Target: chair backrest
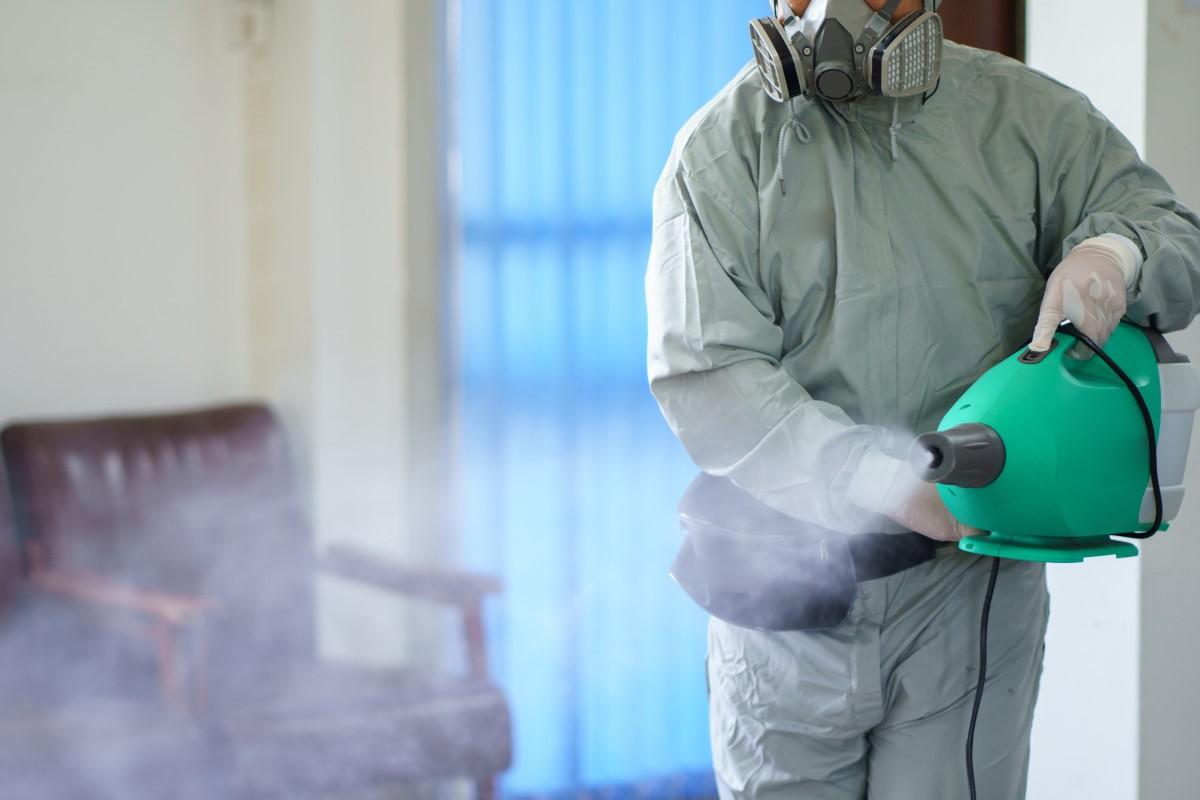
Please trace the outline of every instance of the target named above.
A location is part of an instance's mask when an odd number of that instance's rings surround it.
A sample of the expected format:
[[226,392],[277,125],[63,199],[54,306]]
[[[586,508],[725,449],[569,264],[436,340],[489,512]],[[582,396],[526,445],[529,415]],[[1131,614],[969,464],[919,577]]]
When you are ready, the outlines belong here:
[[0,433],[0,444],[9,473],[21,542],[34,548],[46,567],[94,573],[141,588],[211,597],[220,609],[220,624],[209,635],[211,644],[223,648],[270,650],[272,658],[312,651],[311,533],[297,489],[285,437],[275,415],[262,405],[236,405],[177,414],[15,424]]

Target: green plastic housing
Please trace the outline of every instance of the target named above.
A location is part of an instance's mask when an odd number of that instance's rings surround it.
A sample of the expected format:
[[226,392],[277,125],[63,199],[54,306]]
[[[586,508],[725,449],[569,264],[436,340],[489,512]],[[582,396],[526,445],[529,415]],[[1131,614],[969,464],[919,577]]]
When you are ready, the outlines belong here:
[[[1148,528],[1138,517],[1150,478],[1144,418],[1128,389],[1099,357],[1080,361],[1068,355],[1077,340],[1065,333],[1058,333],[1055,345],[1039,363],[1021,363],[1022,350],[992,368],[977,380],[942,419],[939,431],[967,423],[983,423],[998,432],[1005,446],[1005,464],[998,478],[988,486],[973,489],[939,484],[939,491],[950,512],[960,521],[991,533],[962,540],[958,547],[971,553],[1042,562],[1075,562],[1098,555],[1135,556],[1139,550],[1131,542],[1112,540],[1109,536]],[[1161,414],[1161,390],[1157,360],[1149,340],[1138,328],[1123,322],[1103,349],[1138,386],[1152,415],[1157,438]]]

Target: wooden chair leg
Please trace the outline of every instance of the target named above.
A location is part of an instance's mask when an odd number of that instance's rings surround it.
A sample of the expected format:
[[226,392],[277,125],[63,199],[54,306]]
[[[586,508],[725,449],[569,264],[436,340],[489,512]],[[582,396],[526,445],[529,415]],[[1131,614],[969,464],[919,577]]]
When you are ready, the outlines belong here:
[[476,780],[476,800],[495,800],[496,796],[496,780],[494,776],[483,779]]

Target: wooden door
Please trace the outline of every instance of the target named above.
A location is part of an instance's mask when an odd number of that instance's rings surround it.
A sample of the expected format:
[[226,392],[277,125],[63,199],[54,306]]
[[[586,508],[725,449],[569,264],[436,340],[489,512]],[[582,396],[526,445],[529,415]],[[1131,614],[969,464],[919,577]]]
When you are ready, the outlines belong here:
[[999,52],[1015,58],[1023,58],[1024,44],[1023,16],[1024,4],[1019,0],[944,0],[939,10],[943,19],[946,37],[956,42]]

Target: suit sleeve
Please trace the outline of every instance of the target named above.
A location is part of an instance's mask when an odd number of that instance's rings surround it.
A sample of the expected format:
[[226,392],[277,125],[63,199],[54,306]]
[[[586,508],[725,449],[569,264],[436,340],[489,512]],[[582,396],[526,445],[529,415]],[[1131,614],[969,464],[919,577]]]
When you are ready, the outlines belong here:
[[655,192],[653,237],[646,281],[649,326],[648,363],[650,387],[667,421],[699,467],[711,474],[727,477],[763,502],[797,519],[848,532],[887,531],[896,527],[874,511],[906,465],[884,452],[885,430],[855,424],[840,407],[814,399],[781,365],[783,336],[772,299],[755,278],[758,249],[756,212],[757,190],[748,177],[741,181],[734,175],[689,174],[670,163]]
[[1051,243],[1051,247],[1061,241],[1061,250],[1050,254],[1053,267],[1073,246],[1090,237],[1110,233],[1127,237],[1140,251],[1142,262],[1139,279],[1129,293],[1127,317],[1133,322],[1163,331],[1179,330],[1189,325],[1200,309],[1200,218],[1181,203],[1163,177],[1142,161],[1128,140],[1101,114],[1081,97],[1082,113],[1068,115],[1072,120],[1060,137],[1079,144],[1058,170],[1049,171],[1055,182],[1048,192],[1053,199],[1048,215],[1059,235]]

